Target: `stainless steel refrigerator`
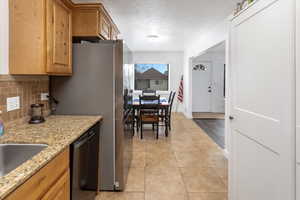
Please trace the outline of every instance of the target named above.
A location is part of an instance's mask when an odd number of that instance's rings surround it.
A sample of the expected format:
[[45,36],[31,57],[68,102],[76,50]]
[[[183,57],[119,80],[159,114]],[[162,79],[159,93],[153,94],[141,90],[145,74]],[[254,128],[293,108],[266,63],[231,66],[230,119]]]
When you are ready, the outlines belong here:
[[99,41],[99,43],[83,43],[73,44],[73,76],[67,77],[50,77],[50,94],[59,102],[56,107],[54,114],[73,115],[102,115],[103,119],[100,138],[100,190],[123,190],[128,166],[124,165],[129,162],[123,160],[131,157],[124,154],[125,148],[127,153],[130,146],[130,142],[124,140],[125,135],[123,124],[123,41]]

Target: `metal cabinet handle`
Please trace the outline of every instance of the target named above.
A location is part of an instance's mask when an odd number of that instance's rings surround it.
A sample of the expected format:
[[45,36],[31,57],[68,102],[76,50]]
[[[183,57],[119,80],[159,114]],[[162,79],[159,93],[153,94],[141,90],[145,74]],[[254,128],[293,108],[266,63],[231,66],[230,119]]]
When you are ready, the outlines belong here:
[[234,117],[233,116],[229,116],[230,121],[231,120],[234,120]]

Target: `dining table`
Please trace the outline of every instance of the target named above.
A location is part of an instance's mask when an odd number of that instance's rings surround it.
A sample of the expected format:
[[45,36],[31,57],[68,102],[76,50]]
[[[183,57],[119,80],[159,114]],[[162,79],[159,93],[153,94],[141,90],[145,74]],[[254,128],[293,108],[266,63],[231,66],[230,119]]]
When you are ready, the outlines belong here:
[[[163,119],[166,124],[168,122],[167,117],[168,117],[169,107],[170,105],[167,98],[163,97],[160,97],[159,109],[164,113],[164,119]],[[139,97],[133,97],[132,101],[132,105],[133,113],[137,113],[135,112],[142,108],[142,104],[141,106],[140,103]],[[144,101],[143,104],[150,104],[157,103],[157,102],[150,100],[146,100],[148,101]],[[139,130],[139,126],[137,126],[137,130]]]

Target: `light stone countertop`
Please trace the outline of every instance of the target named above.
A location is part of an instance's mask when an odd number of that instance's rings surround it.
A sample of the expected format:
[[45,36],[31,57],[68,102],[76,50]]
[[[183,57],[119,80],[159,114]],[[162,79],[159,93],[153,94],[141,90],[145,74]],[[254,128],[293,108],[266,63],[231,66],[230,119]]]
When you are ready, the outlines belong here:
[[64,116],[52,115],[46,119],[46,122],[41,124],[35,125],[26,124],[18,125],[7,130],[5,130],[5,134],[0,137],[0,143],[17,143],[40,144],[47,144],[48,146],[43,150],[32,158],[24,163],[8,174],[0,178],[0,199],[4,199],[7,195],[27,180],[50,161],[84,133],[97,122],[102,120],[102,116]]

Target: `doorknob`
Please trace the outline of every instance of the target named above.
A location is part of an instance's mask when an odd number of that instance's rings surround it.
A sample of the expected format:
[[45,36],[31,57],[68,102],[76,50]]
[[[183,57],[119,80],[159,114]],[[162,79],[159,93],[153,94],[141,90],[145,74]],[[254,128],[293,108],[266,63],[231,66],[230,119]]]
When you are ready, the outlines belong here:
[[230,121],[231,120],[234,120],[234,117],[233,116],[229,116]]

